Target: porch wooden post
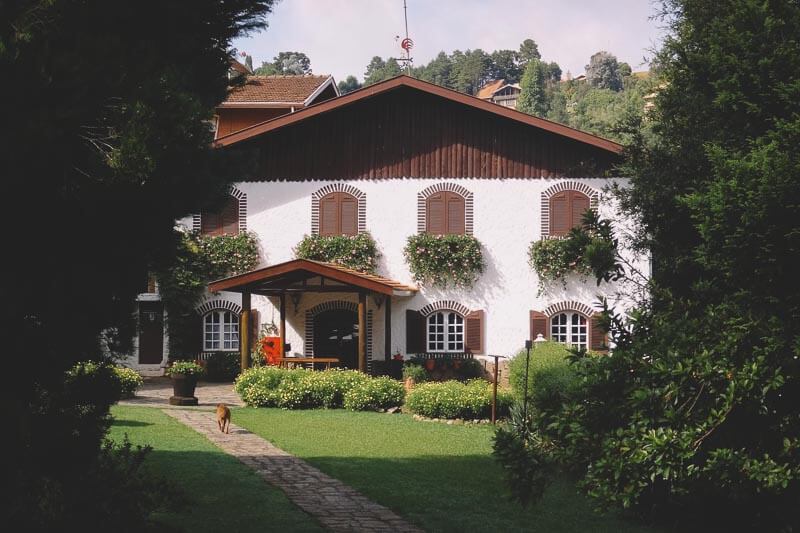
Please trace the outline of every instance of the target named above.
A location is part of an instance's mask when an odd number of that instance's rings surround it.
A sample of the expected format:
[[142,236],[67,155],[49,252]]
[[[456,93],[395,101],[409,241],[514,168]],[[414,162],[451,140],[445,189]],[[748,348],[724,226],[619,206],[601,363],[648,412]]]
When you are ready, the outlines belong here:
[[391,296],[387,295],[385,299],[385,336],[385,361],[390,361],[391,357]]
[[359,292],[358,313],[358,330],[359,334],[358,339],[358,367],[361,372],[366,372],[367,369],[366,360],[367,328],[366,323],[366,314],[367,296],[366,292]]
[[249,367],[250,349],[250,336],[251,294],[248,292],[242,292],[242,308],[240,329],[239,333],[240,353],[240,359],[241,369],[245,370]]
[[280,304],[279,308],[280,320],[280,326],[279,330],[280,340],[280,357],[282,358],[286,356],[285,348],[286,334],[286,296],[285,292],[281,292],[279,300]]

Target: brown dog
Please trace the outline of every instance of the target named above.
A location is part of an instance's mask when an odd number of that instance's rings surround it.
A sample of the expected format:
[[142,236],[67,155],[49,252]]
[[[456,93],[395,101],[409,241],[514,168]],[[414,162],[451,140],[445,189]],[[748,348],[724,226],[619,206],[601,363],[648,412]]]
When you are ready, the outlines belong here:
[[220,431],[225,433],[229,433],[229,429],[231,416],[231,412],[229,408],[224,404],[220,403],[217,407],[216,412],[217,420]]

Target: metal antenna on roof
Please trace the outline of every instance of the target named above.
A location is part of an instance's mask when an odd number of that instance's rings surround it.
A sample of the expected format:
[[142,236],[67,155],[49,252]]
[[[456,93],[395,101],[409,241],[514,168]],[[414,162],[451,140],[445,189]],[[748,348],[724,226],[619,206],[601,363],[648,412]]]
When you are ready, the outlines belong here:
[[398,58],[397,61],[403,64],[407,74],[411,75],[411,67],[414,59],[410,56],[410,52],[414,45],[413,40],[409,39],[408,29],[407,6],[406,0],[403,0],[404,7],[405,37],[401,42],[401,47],[404,51],[404,57]]

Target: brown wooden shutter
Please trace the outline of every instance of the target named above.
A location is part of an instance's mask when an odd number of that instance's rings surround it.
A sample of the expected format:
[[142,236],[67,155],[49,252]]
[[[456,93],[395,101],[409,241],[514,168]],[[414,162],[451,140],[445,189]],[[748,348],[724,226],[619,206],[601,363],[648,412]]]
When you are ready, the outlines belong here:
[[570,191],[571,195],[571,223],[570,228],[582,226],[583,215],[590,207],[589,197],[577,191]]
[[221,232],[220,218],[218,213],[204,212],[201,215],[201,233],[204,235],[219,235]]
[[319,202],[319,220],[320,224],[319,229],[319,234],[324,236],[333,235],[337,235],[339,230],[337,222],[338,222],[337,195],[334,193],[321,198]]
[[453,193],[446,193],[447,226],[445,230],[446,234],[465,234],[465,203],[464,198],[457,194]]
[[547,316],[542,312],[531,310],[530,313],[530,340],[534,341],[540,333],[545,339],[549,338],[548,330],[547,326],[548,322]]
[[356,198],[350,195],[346,195],[342,194],[340,204],[340,228],[341,234],[348,235],[356,235],[358,232],[358,207]]
[[446,230],[445,208],[446,210],[444,193],[438,193],[428,197],[427,202],[427,211],[426,216],[427,224],[426,231],[431,234],[440,235],[445,234]]
[[410,354],[426,353],[426,322],[425,318],[420,312],[412,310],[406,310],[406,352]]
[[476,355],[484,354],[484,318],[485,314],[483,310],[473,311],[466,315],[465,320],[465,351]]
[[234,235],[239,233],[239,200],[231,196],[223,208],[221,215],[221,234]]
[[550,235],[555,236],[561,236],[566,234],[570,228],[569,196],[567,191],[556,194],[550,198]]
[[600,323],[602,313],[599,312],[595,313],[589,318],[590,322],[590,349],[593,351],[606,353],[608,350],[607,333]]

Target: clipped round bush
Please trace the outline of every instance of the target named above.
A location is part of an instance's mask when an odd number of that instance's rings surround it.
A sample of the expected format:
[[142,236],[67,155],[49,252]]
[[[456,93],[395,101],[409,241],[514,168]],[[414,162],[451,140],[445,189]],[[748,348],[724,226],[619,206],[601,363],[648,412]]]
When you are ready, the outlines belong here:
[[[406,405],[411,412],[430,418],[465,419],[480,419],[490,417],[492,402],[492,386],[484,380],[472,380],[465,383],[452,380],[438,383],[424,383],[414,388],[408,395]],[[497,406],[497,416],[505,416],[513,400],[510,391],[503,389],[498,389]]]
[[[570,353],[568,346],[558,343],[549,341],[542,343],[537,343],[531,352],[528,375],[528,399],[534,404],[542,407],[554,405],[567,398],[577,385],[577,377],[568,360]],[[524,395],[526,351],[522,350],[509,363],[510,383],[516,397],[522,401]]]
[[277,407],[279,402],[278,390],[283,381],[298,379],[296,375],[299,371],[270,366],[248,368],[235,379],[234,390],[248,406],[257,407]]
[[121,397],[124,398],[129,398],[135,395],[136,390],[143,385],[143,378],[133,369],[125,367],[114,367],[114,372],[119,380],[120,381]]
[[374,411],[398,406],[402,404],[405,396],[405,390],[402,383],[392,378],[386,376],[369,379],[356,385],[347,392],[344,397],[344,408],[355,411],[366,411],[370,410]]

